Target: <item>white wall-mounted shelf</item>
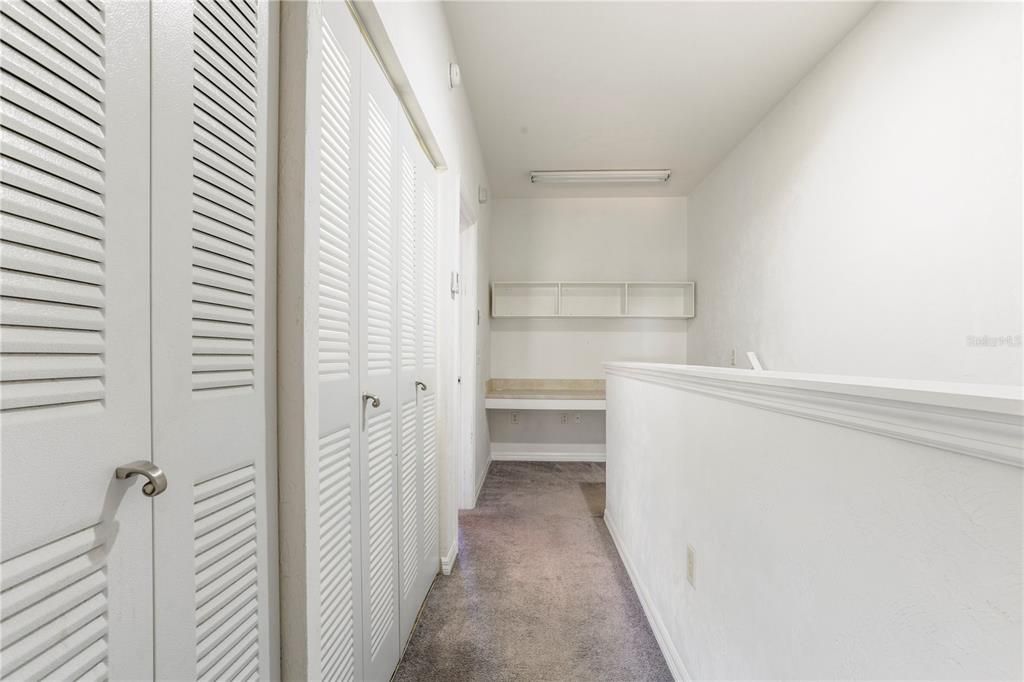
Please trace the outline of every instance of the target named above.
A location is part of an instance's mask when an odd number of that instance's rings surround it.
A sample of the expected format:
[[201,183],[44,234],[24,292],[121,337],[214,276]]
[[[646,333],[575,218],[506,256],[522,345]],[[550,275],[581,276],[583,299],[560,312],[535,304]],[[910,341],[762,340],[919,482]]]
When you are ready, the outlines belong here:
[[641,318],[686,319],[693,318],[695,309],[695,286],[693,282],[650,282],[632,281],[610,282],[545,282],[508,281],[491,283],[491,316],[495,318]]
[[533,398],[485,398],[485,409],[494,409],[518,411],[534,410],[549,411],[605,411],[606,400],[598,399]]

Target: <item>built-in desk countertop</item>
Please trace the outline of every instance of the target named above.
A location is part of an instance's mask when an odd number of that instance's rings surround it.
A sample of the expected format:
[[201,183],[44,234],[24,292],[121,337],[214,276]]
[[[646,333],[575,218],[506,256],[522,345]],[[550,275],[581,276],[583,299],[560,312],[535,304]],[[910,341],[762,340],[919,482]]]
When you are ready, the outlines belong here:
[[492,379],[488,382],[485,405],[489,409],[520,410],[551,410],[560,411],[605,410],[605,380],[533,379]]

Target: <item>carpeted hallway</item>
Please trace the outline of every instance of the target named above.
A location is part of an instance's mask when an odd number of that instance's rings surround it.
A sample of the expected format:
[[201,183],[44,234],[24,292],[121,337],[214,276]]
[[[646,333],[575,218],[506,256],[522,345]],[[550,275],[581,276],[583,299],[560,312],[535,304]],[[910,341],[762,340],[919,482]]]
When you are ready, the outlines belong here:
[[460,513],[460,554],[451,575],[436,578],[394,679],[402,681],[587,680],[672,680],[643,611],[602,519],[604,504],[604,466],[600,464],[493,462],[475,510]]

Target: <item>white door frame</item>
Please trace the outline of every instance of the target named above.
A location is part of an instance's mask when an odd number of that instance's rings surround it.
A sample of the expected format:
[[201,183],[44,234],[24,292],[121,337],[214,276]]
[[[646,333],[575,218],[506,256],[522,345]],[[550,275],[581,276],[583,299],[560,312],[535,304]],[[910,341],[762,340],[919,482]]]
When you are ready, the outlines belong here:
[[458,435],[457,439],[458,497],[460,509],[473,509],[476,502],[476,432],[477,370],[477,259],[477,217],[472,205],[464,193],[460,193],[459,237],[460,303],[457,313],[459,319],[458,330],[458,359],[460,376],[458,404]]

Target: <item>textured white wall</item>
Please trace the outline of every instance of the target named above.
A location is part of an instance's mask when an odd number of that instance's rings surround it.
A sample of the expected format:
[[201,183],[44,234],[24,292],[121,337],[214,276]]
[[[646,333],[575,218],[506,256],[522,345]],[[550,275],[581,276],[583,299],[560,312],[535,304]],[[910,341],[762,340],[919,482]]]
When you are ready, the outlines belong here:
[[[727,366],[731,349],[757,351],[766,368],[817,372],[1004,384],[1021,382],[1022,268],[1021,4],[1015,3],[881,3],[759,125],[688,198],[689,274],[697,283],[697,316],[688,329],[688,362]],[[970,346],[967,336],[1018,337],[1018,346]]]
[[[490,256],[492,280],[622,281],[627,280],[686,280],[686,200],[682,198],[607,198],[494,199]],[[603,378],[602,362],[616,360],[683,362],[686,357],[686,322],[678,320],[498,319],[491,320],[491,376],[501,378]]]
[[[490,431],[492,443],[522,444],[527,443],[543,443],[555,445],[572,444],[600,445],[605,443],[605,411],[578,411],[568,410],[564,412],[541,410],[537,411],[489,410]],[[518,414],[518,423],[513,425],[511,417],[513,413]],[[568,424],[561,424],[561,418],[563,414],[567,417]]]
[[[692,679],[1021,679],[1022,469],[680,389],[610,375],[607,406],[607,518],[662,631]],[[686,581],[687,544],[696,550],[696,588]]]

